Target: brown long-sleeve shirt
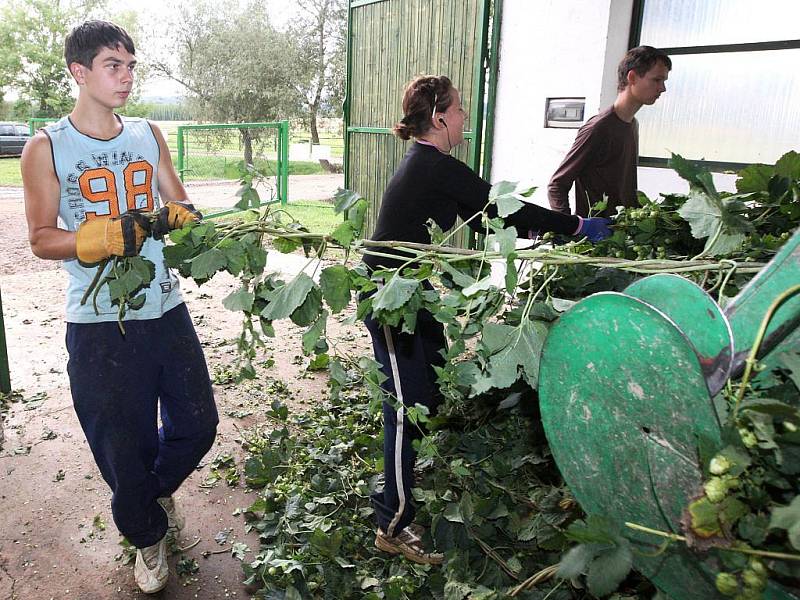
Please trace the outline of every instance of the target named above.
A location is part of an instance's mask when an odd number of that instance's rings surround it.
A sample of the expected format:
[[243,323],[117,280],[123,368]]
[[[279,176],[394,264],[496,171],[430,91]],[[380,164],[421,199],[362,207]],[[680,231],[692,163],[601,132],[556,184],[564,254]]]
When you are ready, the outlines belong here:
[[548,186],[548,196],[551,209],[570,214],[568,195],[574,181],[576,193],[576,214],[584,217],[588,216],[590,205],[602,200],[604,194],[608,196],[608,206],[601,216],[610,216],[616,214],[615,206],[638,207],[637,194],[638,127],[635,119],[629,124],[616,115],[612,106],[592,118],[580,128],[572,147],[552,177]]

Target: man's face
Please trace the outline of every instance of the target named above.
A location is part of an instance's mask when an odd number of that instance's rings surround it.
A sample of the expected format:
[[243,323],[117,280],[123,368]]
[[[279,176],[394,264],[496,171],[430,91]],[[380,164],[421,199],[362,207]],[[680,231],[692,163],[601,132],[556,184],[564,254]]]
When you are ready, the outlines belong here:
[[136,63],[136,58],[121,46],[114,49],[105,47],[93,58],[91,69],[73,63],[76,81],[97,101],[110,108],[117,108],[123,106],[131,93],[134,77],[133,73]]
[[629,78],[630,92],[637,101],[644,105],[653,105],[662,93],[666,91],[665,83],[668,78],[669,70],[662,62],[658,61],[654,66],[641,77],[634,71],[630,72],[631,77]]

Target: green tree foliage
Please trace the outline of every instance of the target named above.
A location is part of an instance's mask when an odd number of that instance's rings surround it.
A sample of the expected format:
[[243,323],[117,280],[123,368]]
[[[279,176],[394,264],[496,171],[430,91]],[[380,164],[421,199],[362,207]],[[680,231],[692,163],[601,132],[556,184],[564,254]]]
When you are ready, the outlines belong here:
[[[243,8],[233,0],[199,0],[181,7],[178,18],[171,28],[173,42],[172,55],[177,58],[177,64],[171,64],[166,60],[153,61],[153,69],[183,85],[188,93],[190,109],[196,118],[203,121],[232,123],[275,121],[298,113],[301,100],[292,82],[295,76],[295,48],[288,36],[271,25],[264,0],[252,0]],[[251,132],[243,131],[244,158],[247,163],[252,163]]]
[[[60,117],[70,111],[74,103],[70,76],[64,61],[64,41],[71,28],[88,18],[101,18],[110,20],[125,28],[139,47],[140,29],[135,11],[129,11],[110,16],[103,11],[105,0],[10,0],[0,11],[0,101],[4,94],[13,89],[20,95],[11,112],[16,118],[23,119],[31,117]],[[145,79],[146,73],[137,67],[137,80],[130,106],[135,105],[140,83]],[[125,114],[136,113],[135,107],[128,110]]]
[[69,110],[73,103],[70,90],[69,75],[64,66],[63,53],[63,41],[71,26],[85,14],[86,4],[80,7],[48,0],[12,0],[2,10],[0,18],[0,85],[5,89],[16,88],[24,99],[29,100],[34,107],[35,116],[59,116]]
[[164,61],[154,61],[154,69],[182,84],[187,90],[197,118],[208,121],[227,122],[271,121],[286,117],[295,111],[299,101],[291,83],[293,76],[293,64],[288,36],[276,30],[271,24],[263,0],[252,0],[243,11],[237,2],[229,0],[215,1],[199,0],[181,8],[179,22],[173,32],[178,63],[175,68]]
[[340,115],[344,90],[345,70],[344,66],[346,34],[346,3],[342,0],[297,0],[297,13],[290,25],[289,32],[297,49],[295,56],[298,60],[295,84],[306,109],[311,133],[312,143],[319,144],[317,124],[318,115],[325,112]]

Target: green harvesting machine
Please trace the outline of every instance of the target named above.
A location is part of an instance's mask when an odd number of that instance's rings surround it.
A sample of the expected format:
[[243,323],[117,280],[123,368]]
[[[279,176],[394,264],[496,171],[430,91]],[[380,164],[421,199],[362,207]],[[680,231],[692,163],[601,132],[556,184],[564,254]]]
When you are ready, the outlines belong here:
[[[728,407],[720,393],[730,380],[740,377],[747,368],[748,356],[755,347],[757,361],[771,370],[784,352],[800,353],[800,294],[795,294],[800,283],[800,235],[799,231],[724,309],[697,285],[677,275],[654,275],[637,281],[621,292],[601,292],[586,298],[567,311],[549,333],[543,351],[538,381],[543,424],[556,461],[567,483],[588,515],[604,515],[620,523],[631,522],[663,532],[684,535],[685,509],[703,490],[702,448],[719,448]],[[638,549],[633,565],[673,600],[720,599],[713,577],[719,569],[712,554],[695,552],[683,543],[671,543],[665,551],[653,553],[658,537],[632,529],[628,537]],[[772,583],[763,594],[769,600],[797,600],[800,596]]]

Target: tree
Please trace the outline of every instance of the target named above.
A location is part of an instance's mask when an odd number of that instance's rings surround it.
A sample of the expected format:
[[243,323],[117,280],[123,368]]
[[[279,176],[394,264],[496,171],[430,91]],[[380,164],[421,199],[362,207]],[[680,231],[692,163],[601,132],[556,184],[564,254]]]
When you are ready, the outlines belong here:
[[[292,84],[296,62],[294,47],[290,42],[288,34],[277,30],[271,25],[263,0],[251,0],[243,11],[234,0],[209,1],[201,0],[181,7],[179,20],[172,24],[173,55],[177,57],[177,64],[171,64],[166,60],[157,60],[152,63],[153,70],[169,77],[183,85],[189,93],[189,103],[197,119],[215,122],[246,122],[275,121],[297,113],[300,102],[296,89]],[[252,163],[252,142],[257,134],[245,128],[242,132],[245,162]]]
[[346,3],[342,0],[296,0],[298,14],[291,23],[289,31],[298,49],[297,55],[300,60],[297,80],[295,84],[307,110],[313,144],[319,144],[319,137],[317,119],[324,102],[329,106],[336,106],[339,114],[343,96],[345,44],[346,38]]
[[68,72],[65,67],[63,57],[63,43],[70,26],[95,6],[95,1],[78,6],[50,0],[13,0],[4,7],[0,21],[0,43],[3,47],[0,62],[0,82],[6,89],[10,87],[16,88],[22,97],[34,105],[37,116],[60,116],[69,110],[73,103]]

